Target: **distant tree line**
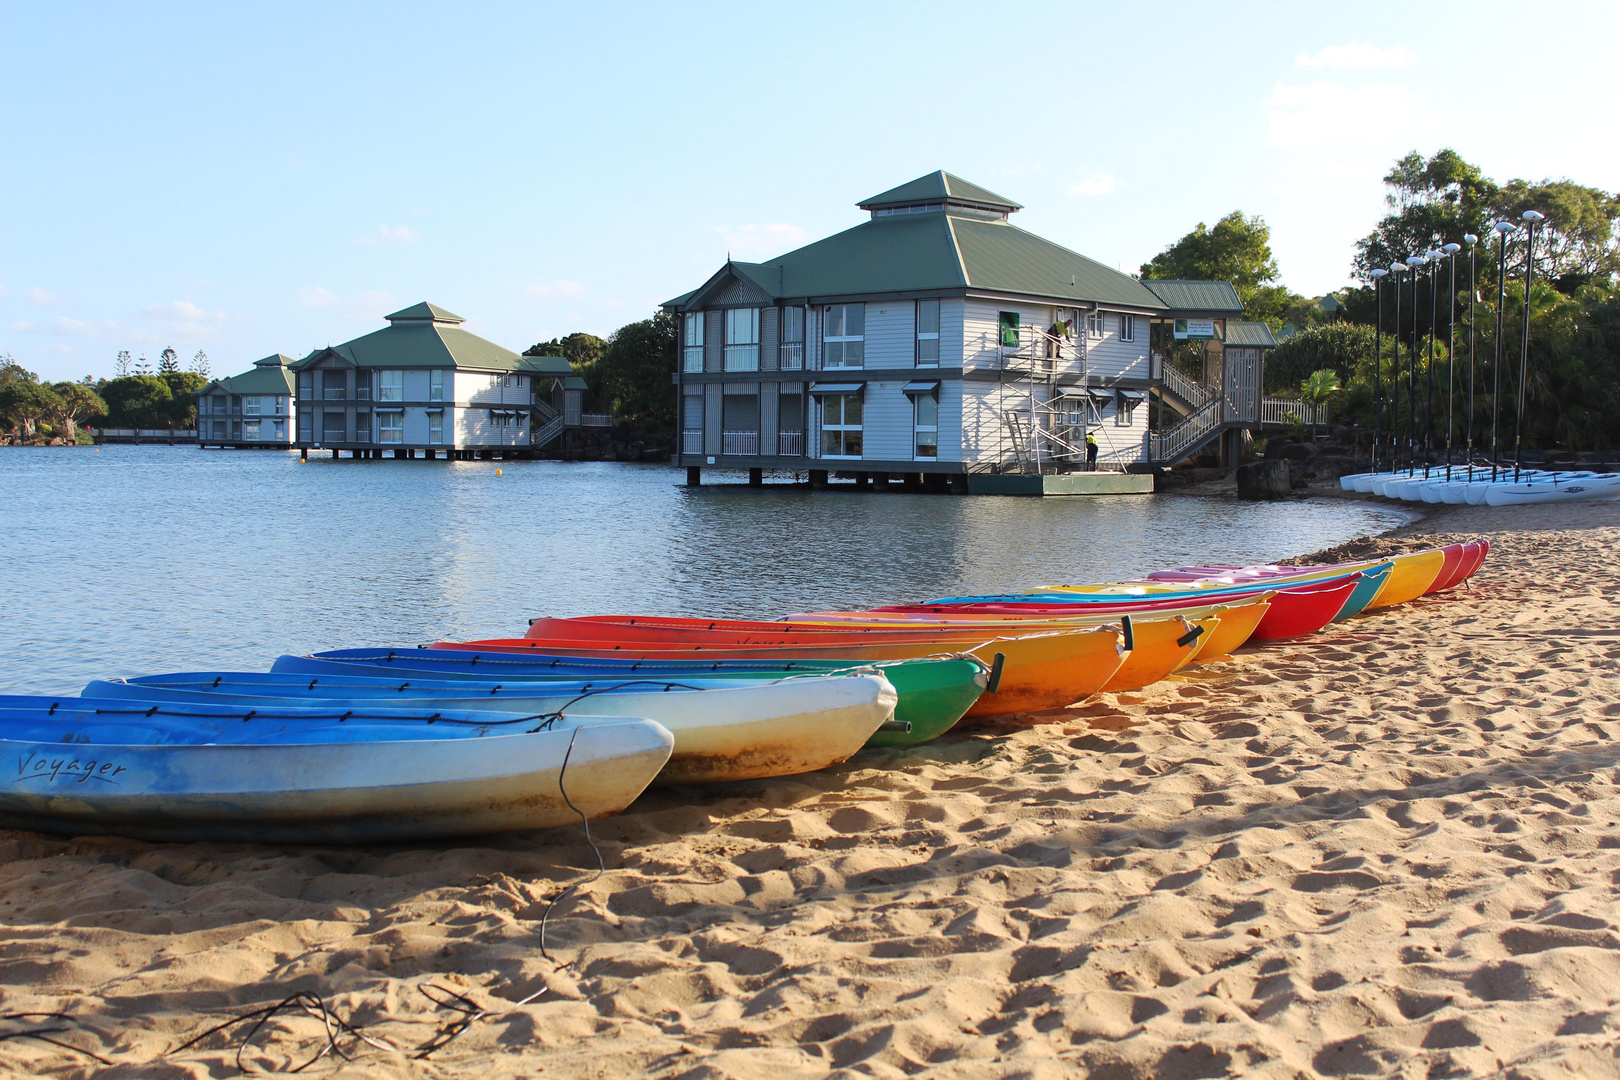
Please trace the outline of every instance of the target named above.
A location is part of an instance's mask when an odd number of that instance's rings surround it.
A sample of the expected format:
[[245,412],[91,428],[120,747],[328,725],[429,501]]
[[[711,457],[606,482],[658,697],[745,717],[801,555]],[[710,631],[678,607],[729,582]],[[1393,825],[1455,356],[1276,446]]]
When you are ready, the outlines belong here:
[[651,318],[623,326],[606,339],[579,332],[531,346],[523,355],[564,357],[587,384],[583,397],[585,412],[613,413],[616,424],[663,436],[675,431],[675,403],[670,379],[676,365],[676,317],[662,310]]
[[196,393],[209,383],[208,358],[200,349],[186,370],[182,370],[175,349],[163,349],[155,369],[144,357],[133,361],[127,351],[117,354],[113,379],[85,377],[78,381],[46,382],[8,356],[0,356],[0,434],[8,441],[30,443],[89,442],[85,427],[113,427],[186,429],[196,425]]

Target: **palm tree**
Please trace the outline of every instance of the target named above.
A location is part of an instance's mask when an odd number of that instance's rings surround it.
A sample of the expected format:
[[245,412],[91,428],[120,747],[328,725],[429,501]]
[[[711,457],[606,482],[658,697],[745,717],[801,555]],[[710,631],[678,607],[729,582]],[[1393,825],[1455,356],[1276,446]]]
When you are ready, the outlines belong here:
[[[1338,374],[1330,369],[1319,369],[1311,374],[1301,385],[1300,396],[1303,401],[1314,406],[1325,405],[1342,390]],[[1314,409],[1313,411],[1312,435],[1315,436]]]

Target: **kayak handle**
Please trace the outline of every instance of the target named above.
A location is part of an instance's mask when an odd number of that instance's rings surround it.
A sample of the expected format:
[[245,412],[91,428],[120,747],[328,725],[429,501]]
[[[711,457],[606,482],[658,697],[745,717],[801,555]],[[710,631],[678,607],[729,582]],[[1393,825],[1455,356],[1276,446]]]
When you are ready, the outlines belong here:
[[1005,654],[998,652],[994,654],[986,686],[986,692],[993,694],[997,692],[1005,663]]
[[1188,632],[1177,639],[1177,645],[1180,647],[1185,647],[1193,643],[1200,635],[1204,633],[1204,627],[1200,625],[1194,625]]
[[1134,648],[1134,634],[1132,624],[1131,617],[1127,614],[1122,617],[1123,638],[1124,638],[1123,644],[1126,651],[1132,651]]
[[913,731],[911,722],[891,719],[883,722],[880,726],[878,730],[882,732],[887,732],[903,734],[909,734]]

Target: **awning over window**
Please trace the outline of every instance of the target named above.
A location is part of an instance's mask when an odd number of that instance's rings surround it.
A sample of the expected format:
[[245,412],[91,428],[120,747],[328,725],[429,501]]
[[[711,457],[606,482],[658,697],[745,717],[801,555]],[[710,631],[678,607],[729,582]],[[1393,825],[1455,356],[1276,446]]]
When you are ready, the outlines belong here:
[[916,381],[907,383],[903,387],[903,392],[909,395],[937,393],[941,382],[937,381]]
[[1131,401],[1141,401],[1146,400],[1146,396],[1145,392],[1139,390],[1123,389],[1119,391],[1120,396]]
[[1095,401],[1108,402],[1114,397],[1111,391],[1091,387],[1071,386],[1061,386],[1057,388],[1058,396],[1068,398],[1090,398]]
[[865,383],[815,383],[810,386],[809,393],[814,395],[837,394],[850,394],[861,393],[865,388]]

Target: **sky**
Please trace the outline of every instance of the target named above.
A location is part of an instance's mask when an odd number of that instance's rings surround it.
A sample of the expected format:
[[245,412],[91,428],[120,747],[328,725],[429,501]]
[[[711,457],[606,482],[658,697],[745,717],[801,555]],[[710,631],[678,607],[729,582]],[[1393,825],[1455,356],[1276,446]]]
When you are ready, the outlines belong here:
[[214,375],[235,374],[275,351],[297,357],[381,327],[384,313],[427,299],[468,318],[467,328],[514,350],[578,329],[605,336],[708,278],[728,257],[758,261],[860,223],[857,201],[941,167],[1025,205],[1014,224],[1129,272],[1193,228],[1237,209],[1266,219],[1284,284],[1309,297],[1347,284],[1354,244],[1383,214],[1381,178],[1403,153],[1451,148],[1498,180],[1560,178],[1620,191],[1620,87],[1612,68],[1620,5],[1570,2],[1361,4],[1153,3],[544,4],[0,3],[0,353],[51,380],[112,376],[117,353],[206,352]]

